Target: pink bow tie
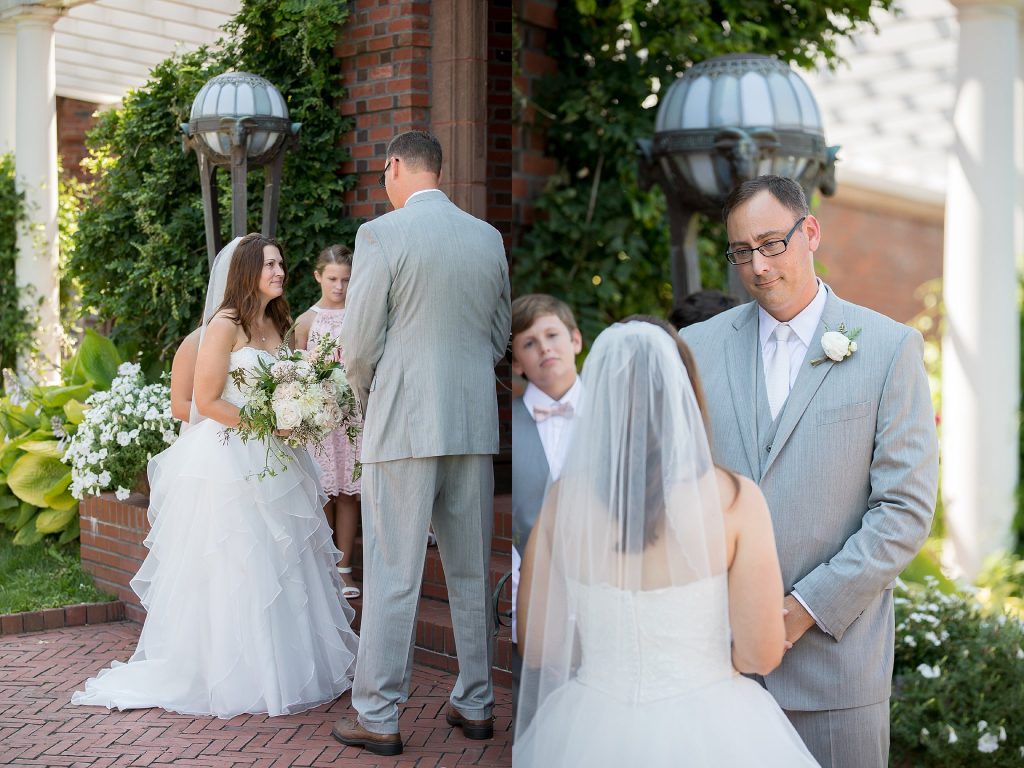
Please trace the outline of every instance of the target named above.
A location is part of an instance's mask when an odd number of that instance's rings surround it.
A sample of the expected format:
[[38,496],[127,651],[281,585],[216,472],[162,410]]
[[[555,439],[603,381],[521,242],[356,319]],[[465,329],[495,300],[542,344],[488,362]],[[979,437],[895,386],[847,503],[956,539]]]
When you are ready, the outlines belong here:
[[536,422],[540,423],[551,417],[556,416],[566,418],[570,418],[574,415],[574,410],[571,403],[567,402],[554,405],[550,407],[536,406],[533,410],[533,415]]

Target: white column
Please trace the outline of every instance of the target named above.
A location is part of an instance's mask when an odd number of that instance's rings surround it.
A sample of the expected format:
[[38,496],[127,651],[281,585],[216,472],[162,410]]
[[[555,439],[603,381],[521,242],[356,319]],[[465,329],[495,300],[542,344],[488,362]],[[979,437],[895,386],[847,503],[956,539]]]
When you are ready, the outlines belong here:
[[12,23],[0,21],[0,154],[13,151],[15,144],[15,122],[17,73],[16,62],[16,35],[15,28]]
[[16,272],[23,307],[36,315],[38,353],[31,360],[19,361],[19,367],[33,371],[45,381],[53,381],[58,377],[60,357],[57,214],[57,155],[54,24],[58,12],[38,6],[26,6],[15,19],[17,44],[17,85],[15,143],[18,183],[25,194],[28,224],[19,230]]
[[957,91],[953,117],[954,143],[950,161],[946,206],[943,279],[948,328],[943,341],[942,408],[943,496],[949,547],[947,553],[965,576],[974,577],[987,554],[1011,547],[1018,465],[1019,343],[1014,215],[1017,195],[1014,99],[1018,64],[1018,0],[955,0],[959,23]]

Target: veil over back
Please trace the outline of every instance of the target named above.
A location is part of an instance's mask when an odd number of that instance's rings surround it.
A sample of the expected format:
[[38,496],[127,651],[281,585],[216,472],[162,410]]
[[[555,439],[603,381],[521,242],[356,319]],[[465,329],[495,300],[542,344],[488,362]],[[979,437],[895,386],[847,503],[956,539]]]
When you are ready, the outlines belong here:
[[[572,441],[559,481],[550,490],[528,546],[522,585],[528,589],[523,672],[516,726],[517,754],[525,765],[543,765],[542,756],[524,754],[521,741],[535,718],[545,717],[545,705],[571,682],[629,706],[671,692],[708,684],[707,674],[732,675],[729,659],[726,544],[716,477],[702,415],[675,340],[661,328],[643,321],[612,325],[596,339],[581,374],[588,394],[576,419]],[[659,615],[663,599],[685,594],[683,622],[699,626],[699,631],[672,632],[681,617]],[[668,664],[655,663],[648,656],[653,646]],[[690,658],[693,664],[672,661]]]
[[[227,243],[218,253],[212,265],[204,307],[199,343],[197,347],[201,345],[209,323],[223,302],[227,283],[227,278],[235,249],[243,237],[239,236]],[[198,411],[195,402],[195,394],[193,389],[188,423],[182,425],[182,430],[197,424],[205,419]]]

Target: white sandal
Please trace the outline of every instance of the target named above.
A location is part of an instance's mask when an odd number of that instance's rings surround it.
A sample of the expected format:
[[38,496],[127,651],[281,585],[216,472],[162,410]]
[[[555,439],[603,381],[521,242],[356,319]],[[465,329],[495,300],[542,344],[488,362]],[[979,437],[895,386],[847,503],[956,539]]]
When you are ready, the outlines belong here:
[[353,573],[353,568],[350,566],[345,567],[337,566],[337,570],[342,579],[343,584],[342,595],[346,600],[351,600],[358,599],[361,595],[361,590],[357,587],[346,584],[345,575]]

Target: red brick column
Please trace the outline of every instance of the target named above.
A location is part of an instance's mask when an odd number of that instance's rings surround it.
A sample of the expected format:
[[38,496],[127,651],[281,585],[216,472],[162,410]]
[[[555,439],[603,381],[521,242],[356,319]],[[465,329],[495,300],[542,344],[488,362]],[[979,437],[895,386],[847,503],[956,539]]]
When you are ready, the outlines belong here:
[[373,218],[387,212],[390,207],[384,190],[378,187],[377,178],[382,170],[387,142],[394,136],[406,130],[427,129],[430,124],[430,71],[431,43],[429,2],[379,2],[375,0],[356,0],[352,4],[352,13],[334,53],[341,59],[348,95],[341,107],[342,113],[354,119],[353,131],[342,137],[342,143],[350,148],[352,160],[343,165],[340,171],[346,174],[355,173],[360,178],[357,187],[345,194],[350,216],[358,218]]

